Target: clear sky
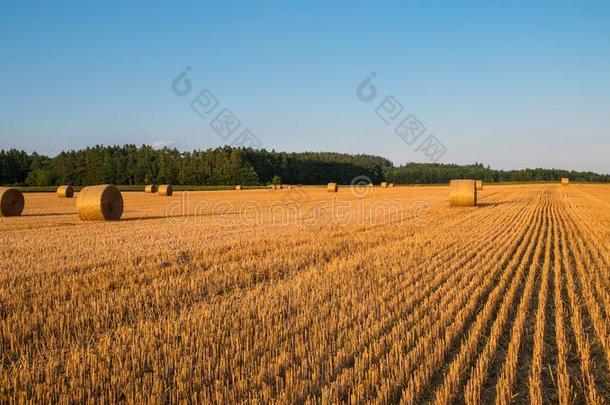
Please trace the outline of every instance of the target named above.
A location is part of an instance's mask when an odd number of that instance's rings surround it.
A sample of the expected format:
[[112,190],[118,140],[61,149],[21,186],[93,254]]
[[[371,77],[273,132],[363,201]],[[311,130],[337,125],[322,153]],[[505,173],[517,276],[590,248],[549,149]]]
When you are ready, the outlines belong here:
[[[407,1],[360,1],[140,2],[37,2],[19,1],[0,4],[0,148],[18,148],[53,155],[60,151],[95,144],[172,144],[182,150],[213,147],[233,142],[234,135],[224,140],[209,126],[216,114],[226,107],[242,122],[239,130],[249,129],[267,149],[290,151],[314,150],[379,154],[397,163],[428,160],[426,156],[394,133],[395,122],[387,124],[376,114],[377,105],[391,94],[404,108],[403,116],[412,113],[426,128],[423,138],[432,133],[447,149],[440,161],[460,163],[482,162],[496,168],[549,167],[610,172],[610,1],[487,1],[467,2]],[[200,117],[190,106],[191,101],[207,88],[220,104],[209,116]],[[372,82],[378,93],[376,100],[364,103],[356,95],[357,86],[373,71],[376,75]],[[182,98],[172,92],[172,80],[188,66],[192,91]]]

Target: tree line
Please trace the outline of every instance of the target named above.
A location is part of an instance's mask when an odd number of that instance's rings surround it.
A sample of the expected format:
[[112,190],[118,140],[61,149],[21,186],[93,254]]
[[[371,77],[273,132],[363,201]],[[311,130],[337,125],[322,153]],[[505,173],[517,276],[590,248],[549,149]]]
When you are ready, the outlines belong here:
[[288,184],[324,184],[330,181],[348,185],[355,176],[367,176],[375,183],[387,181],[399,184],[418,184],[445,183],[454,178],[475,178],[490,182],[515,181],[555,181],[565,176],[575,181],[610,182],[610,175],[553,169],[495,170],[478,163],[470,165],[412,163],[395,167],[391,161],[382,157],[362,154],[356,155],[339,153],[317,152],[288,153],[271,150],[227,147],[183,152],[167,148],[156,150],[146,145],[103,146],[98,145],[79,150],[64,151],[53,157],[16,150],[0,150],[0,184],[9,185],[50,186],[64,184],[70,184],[75,186],[105,183],[127,185],[172,183],[178,185],[261,185],[279,181]]
[[572,181],[597,182],[610,182],[610,175],[591,172],[574,171],[561,169],[529,168],[517,170],[496,170],[479,163],[468,165],[419,163],[409,163],[398,167],[391,167],[385,170],[385,174],[388,181],[400,184],[419,184],[446,183],[453,179],[467,178],[472,179],[480,179],[486,182],[519,182],[542,181],[558,181],[563,177],[567,177]]
[[229,185],[233,184],[254,185],[268,184],[274,180],[289,184],[322,184],[331,180],[348,184],[355,176],[366,175],[376,182],[382,181],[384,177],[383,168],[393,166],[389,160],[377,156],[311,152],[291,153],[228,147],[184,152],[167,148],[156,150],[146,145],[103,146],[98,145],[80,150],[64,151],[52,158],[34,153],[30,154],[16,150],[0,151],[0,184],[42,186],[69,184],[74,186],[106,183],[124,185],[173,183],[179,185]]

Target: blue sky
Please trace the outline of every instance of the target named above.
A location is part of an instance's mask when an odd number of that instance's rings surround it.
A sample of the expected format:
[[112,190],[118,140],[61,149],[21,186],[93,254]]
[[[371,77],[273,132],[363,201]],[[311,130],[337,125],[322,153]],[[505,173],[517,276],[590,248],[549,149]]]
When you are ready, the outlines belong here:
[[[447,149],[440,161],[460,163],[482,162],[496,168],[553,167],[610,173],[610,2],[545,1],[531,2],[437,2],[433,1],[235,2],[62,2],[2,2],[0,15],[0,148],[18,148],[53,155],[62,150],[97,144],[151,143],[165,141],[181,149],[206,148],[228,144],[209,126],[214,116],[199,117],[189,104],[205,88],[220,102],[217,111],[228,107],[241,122],[238,132],[248,128],[267,149],[292,151],[315,150],[380,154],[398,163],[429,160],[415,145],[408,145],[374,112],[378,104],[391,94],[404,108],[404,115],[413,114],[427,128],[420,141],[432,133]],[[356,87],[373,71],[378,97],[368,104],[356,97]],[[170,83],[189,65],[192,92],[182,98],[173,94]]]

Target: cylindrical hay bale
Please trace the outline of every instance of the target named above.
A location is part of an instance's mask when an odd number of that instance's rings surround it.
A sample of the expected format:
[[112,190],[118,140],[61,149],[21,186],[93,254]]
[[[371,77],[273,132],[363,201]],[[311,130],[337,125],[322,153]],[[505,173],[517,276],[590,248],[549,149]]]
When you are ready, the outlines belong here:
[[123,212],[123,199],[120,191],[115,186],[109,185],[98,185],[83,188],[77,196],[76,205],[80,220],[119,220]]
[[382,187],[380,188],[387,188],[388,184],[387,182],[381,182],[380,186]]
[[477,193],[476,184],[475,180],[450,180],[450,205],[454,207],[463,207],[476,206],[477,202]]
[[152,185],[146,185],[145,188],[145,193],[156,193],[157,191],[157,186],[154,184],[150,184]]
[[481,180],[476,180],[476,189],[479,190],[483,190],[483,181]]
[[561,185],[569,185],[569,178],[564,177],[562,178],[561,179]]
[[168,185],[160,185],[158,188],[158,194],[161,196],[172,196],[173,192],[173,188],[172,185]]
[[240,185],[236,185],[235,187],[235,191],[236,190],[238,191],[242,189],[242,186]]
[[25,201],[22,192],[14,188],[0,188],[0,216],[6,217],[13,216],[20,216],[23,212]]
[[60,198],[73,198],[74,194],[74,191],[72,186],[68,185],[58,186],[56,193],[57,191],[57,196]]
[[394,183],[389,183],[388,187],[389,186],[391,188],[395,187],[394,186]]
[[336,183],[328,183],[327,188],[327,192],[337,192],[338,190],[338,184]]

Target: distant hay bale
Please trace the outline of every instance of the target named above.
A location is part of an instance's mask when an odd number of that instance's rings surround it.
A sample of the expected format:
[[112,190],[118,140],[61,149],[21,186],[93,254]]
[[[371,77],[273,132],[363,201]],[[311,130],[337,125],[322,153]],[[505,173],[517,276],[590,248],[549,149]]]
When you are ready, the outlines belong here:
[[158,186],[158,194],[161,196],[172,196],[173,192],[173,188],[171,184],[165,184],[167,185],[162,185]]
[[152,185],[146,185],[145,188],[145,193],[156,193],[157,191],[157,186],[154,184],[150,184]]
[[481,180],[476,180],[476,189],[479,190],[483,190],[483,181]]
[[288,189],[292,189],[292,185],[288,185],[287,188]]
[[380,186],[382,187],[380,188],[387,188],[388,184],[387,182],[381,182]]
[[477,202],[477,193],[476,184],[475,180],[450,180],[450,205],[454,207],[463,207],[476,206]]
[[327,186],[327,192],[337,192],[338,190],[338,184],[336,183],[328,183]]
[[561,185],[569,185],[569,178],[564,177],[562,178],[561,179]]
[[74,194],[74,191],[72,186],[68,185],[62,185],[64,186],[59,186],[56,191],[59,198],[73,198]]
[[0,216],[6,217],[13,216],[20,216],[23,212],[25,201],[22,192],[14,188],[0,188]]
[[391,188],[395,187],[394,186],[394,183],[389,183],[388,187],[389,186]]
[[236,185],[235,188],[235,190],[239,191],[242,190],[242,186],[240,185]]
[[119,220],[123,212],[123,199],[120,191],[115,186],[109,185],[98,185],[83,188],[77,196],[76,205],[78,213],[80,219],[85,221],[106,220]]

